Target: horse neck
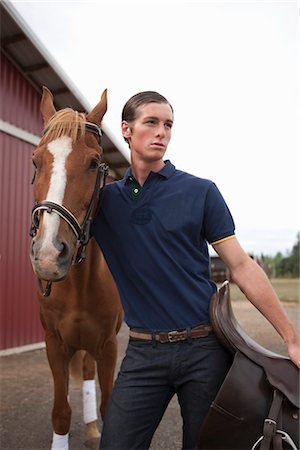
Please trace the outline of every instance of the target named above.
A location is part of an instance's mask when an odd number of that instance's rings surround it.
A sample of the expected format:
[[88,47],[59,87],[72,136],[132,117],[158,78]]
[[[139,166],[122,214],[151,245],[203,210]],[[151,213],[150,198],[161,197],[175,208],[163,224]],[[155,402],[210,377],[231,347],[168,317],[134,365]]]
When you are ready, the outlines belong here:
[[101,276],[101,269],[104,263],[104,258],[100,249],[98,245],[94,239],[91,239],[88,244],[86,248],[86,255],[84,260],[78,265],[73,267],[69,274],[70,282],[76,285],[80,285],[88,283],[96,276]]
[[91,239],[87,247],[86,258],[82,263],[77,266],[73,266],[69,273],[70,276],[66,279],[66,283],[65,287],[67,291],[73,293],[72,297],[75,304],[85,305],[87,302],[91,305],[94,301],[98,306],[106,302],[119,301],[118,292],[113,278],[102,253],[98,245],[94,239]]

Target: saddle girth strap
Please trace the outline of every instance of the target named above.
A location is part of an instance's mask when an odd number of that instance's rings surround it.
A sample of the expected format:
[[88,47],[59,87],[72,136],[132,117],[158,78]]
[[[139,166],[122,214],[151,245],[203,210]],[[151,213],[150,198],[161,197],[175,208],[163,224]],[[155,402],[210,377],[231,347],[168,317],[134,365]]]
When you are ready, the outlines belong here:
[[265,419],[263,429],[263,435],[260,446],[260,450],[268,450],[272,449],[277,450],[283,450],[281,435],[277,434],[278,426],[281,427],[281,424],[278,422],[281,421],[281,408],[283,399],[283,395],[280,391],[276,390],[274,392],[273,399],[269,413],[267,418]]

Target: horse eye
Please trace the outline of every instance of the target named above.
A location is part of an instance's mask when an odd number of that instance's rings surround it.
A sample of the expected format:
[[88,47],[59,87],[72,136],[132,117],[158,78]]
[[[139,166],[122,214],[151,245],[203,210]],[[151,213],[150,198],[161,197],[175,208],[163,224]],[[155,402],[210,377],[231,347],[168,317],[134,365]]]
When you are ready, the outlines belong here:
[[98,168],[99,164],[99,163],[97,159],[93,159],[90,161],[90,165],[89,168],[94,170]]

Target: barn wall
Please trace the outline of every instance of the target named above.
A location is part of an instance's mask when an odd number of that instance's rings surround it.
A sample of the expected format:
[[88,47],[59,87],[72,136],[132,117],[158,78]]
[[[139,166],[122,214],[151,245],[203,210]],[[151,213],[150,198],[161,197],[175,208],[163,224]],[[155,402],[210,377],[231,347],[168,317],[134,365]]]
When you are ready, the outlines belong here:
[[[33,173],[31,154],[34,146],[4,132],[0,132],[0,203],[1,207],[0,226],[0,262],[1,276],[0,281],[1,305],[0,350],[40,342],[45,338],[39,319],[39,308],[36,293],[36,280],[33,274],[29,258],[29,248],[30,240],[29,236],[30,216],[33,203],[31,180]],[[1,119],[34,134],[40,135],[42,125],[39,110],[40,96],[9,61],[1,53]]]
[[40,110],[40,96],[33,87],[23,76],[11,62],[1,53],[0,65],[1,108],[1,119],[29,132],[36,135],[40,136],[43,130],[42,121]]

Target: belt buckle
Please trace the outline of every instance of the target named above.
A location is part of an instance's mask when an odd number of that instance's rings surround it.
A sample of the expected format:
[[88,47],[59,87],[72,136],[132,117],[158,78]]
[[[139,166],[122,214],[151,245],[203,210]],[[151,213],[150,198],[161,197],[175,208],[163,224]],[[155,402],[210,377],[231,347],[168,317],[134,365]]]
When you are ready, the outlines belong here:
[[176,330],[168,332],[167,337],[168,335],[168,342],[176,342],[182,340],[184,340],[184,336],[183,332],[179,332]]

